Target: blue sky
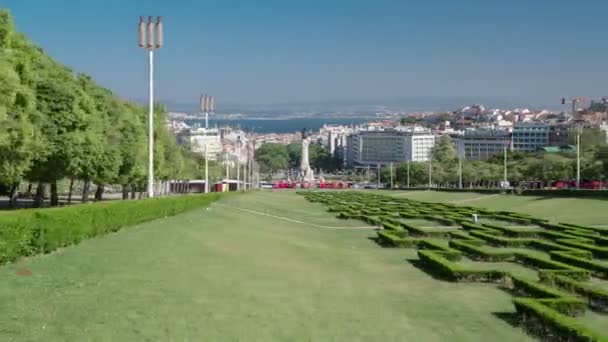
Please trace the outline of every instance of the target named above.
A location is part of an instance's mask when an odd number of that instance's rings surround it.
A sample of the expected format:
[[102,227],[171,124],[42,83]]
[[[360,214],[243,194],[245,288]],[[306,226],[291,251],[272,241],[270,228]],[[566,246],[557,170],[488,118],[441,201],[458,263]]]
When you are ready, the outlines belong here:
[[352,101],[377,103],[415,97],[463,97],[526,104],[554,104],[563,96],[583,95],[594,97],[608,95],[608,44],[606,44],[608,1],[515,0],[455,1],[451,0],[401,1],[316,0],[300,1],[107,0],[101,1],[62,0],[0,0],[0,6],[10,8],[18,28],[58,60],[76,70],[90,74],[101,84],[128,98],[145,98],[147,93],[147,55],[137,45],[137,25],[139,15],[163,15],[165,19],[165,47],[156,54],[157,96],[163,99],[185,102],[196,102],[201,90],[214,94],[220,103],[263,104],[290,102]]

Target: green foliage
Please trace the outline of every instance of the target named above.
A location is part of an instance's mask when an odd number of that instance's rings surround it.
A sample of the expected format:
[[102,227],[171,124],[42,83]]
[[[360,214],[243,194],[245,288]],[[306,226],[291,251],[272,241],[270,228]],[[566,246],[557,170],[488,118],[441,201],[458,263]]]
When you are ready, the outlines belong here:
[[[147,115],[139,105],[119,100],[109,90],[97,85],[88,75],[78,74],[56,62],[21,34],[15,33],[11,15],[5,10],[0,10],[0,187],[11,187],[26,179],[33,182],[47,182],[54,183],[65,177],[103,184],[107,183],[140,184],[145,182],[147,151]],[[158,105],[155,110],[155,123],[154,132],[156,139],[155,173],[158,179],[164,180],[191,174],[194,168],[190,156],[182,151],[165,126],[165,109]]]
[[104,202],[41,210],[28,210],[6,213],[0,216],[0,263],[13,261],[20,257],[36,253],[47,253],[62,247],[75,244],[85,239],[115,231],[124,227],[155,219],[178,214],[196,208],[206,206],[220,197],[216,194],[158,198],[136,201]]
[[534,299],[526,298],[514,298],[514,304],[518,314],[523,318],[523,322],[528,324],[529,329],[536,333],[545,339],[551,339],[558,335],[560,339],[572,341],[594,341],[599,342],[608,340],[607,338],[593,331],[577,321],[564,315]]
[[[256,160],[260,165],[261,172],[270,174],[289,169],[299,169],[301,160],[301,155],[302,145],[299,143],[293,143],[286,145],[274,143],[264,143],[256,152]],[[309,163],[312,168],[331,172],[342,168],[342,160],[331,155],[326,148],[318,144],[309,144]]]
[[[605,246],[608,230],[569,223],[553,223],[527,215],[506,211],[494,211],[467,206],[461,207],[449,204],[420,202],[408,199],[356,192],[338,193],[318,192],[305,194],[308,199],[330,205],[337,202],[349,209],[350,217],[359,218],[359,212],[384,212],[385,230],[378,232],[379,243],[386,246],[417,247],[421,268],[434,275],[447,280],[462,282],[497,282],[517,296],[532,297],[528,299],[515,298],[516,307],[524,322],[545,338],[557,336],[571,340],[600,340],[606,337],[571,319],[567,316],[583,316],[588,307],[601,312],[608,311],[608,294],[603,289],[591,286],[592,276],[608,280],[608,264],[605,260],[608,250]],[[428,238],[404,238],[397,235],[400,228],[405,228],[411,236],[430,236],[429,229],[416,227],[399,217],[451,222],[458,222],[464,230],[450,231],[448,246]],[[498,263],[512,262],[537,271],[542,283],[499,269],[479,269],[461,261],[463,254],[471,260]],[[470,222],[468,218],[471,213],[479,213],[482,218],[529,225],[535,224],[541,227],[506,227],[499,224],[478,224]],[[516,247],[517,249],[498,248],[485,246],[486,243],[502,247]],[[548,252],[550,259],[544,253],[522,250],[526,248]],[[432,231],[432,235],[438,237],[442,236],[437,229]]]
[[260,171],[263,173],[268,173],[272,174],[278,171],[287,169],[289,160],[289,156],[287,151],[285,145],[274,143],[264,143],[256,150],[255,155],[255,160],[259,163],[260,167]]

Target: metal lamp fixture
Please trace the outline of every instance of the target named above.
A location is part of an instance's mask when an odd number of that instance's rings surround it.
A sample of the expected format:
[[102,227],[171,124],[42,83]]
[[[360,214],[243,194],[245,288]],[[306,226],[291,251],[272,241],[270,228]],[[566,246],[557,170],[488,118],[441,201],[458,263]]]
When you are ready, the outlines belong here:
[[153,137],[154,131],[153,127],[154,85],[153,81],[154,69],[154,50],[161,48],[163,45],[163,26],[162,17],[157,17],[155,23],[152,16],[148,16],[148,21],[146,22],[143,16],[140,16],[139,29],[139,46],[149,52],[149,99],[148,128],[149,141],[148,182],[148,197],[154,197],[154,171],[153,164],[154,142]]
[[207,94],[203,94],[200,98],[200,109],[205,115],[205,128],[208,128],[208,116],[210,112],[214,112],[214,100],[213,96],[208,96]]

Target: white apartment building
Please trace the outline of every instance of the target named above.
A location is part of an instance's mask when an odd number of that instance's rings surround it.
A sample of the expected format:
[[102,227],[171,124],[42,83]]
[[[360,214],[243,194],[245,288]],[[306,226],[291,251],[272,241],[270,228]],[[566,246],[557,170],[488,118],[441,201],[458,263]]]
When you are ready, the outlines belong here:
[[429,160],[435,141],[435,137],[430,131],[418,126],[410,127],[400,126],[396,128],[371,128],[357,132],[349,136],[347,140],[347,164],[351,166],[369,166],[386,165],[393,163],[401,163],[409,161],[419,162]]
[[196,153],[205,154],[205,147],[206,149],[209,160],[217,160],[218,156],[222,151],[222,145],[220,131],[216,128],[198,128],[190,131],[190,142],[191,150]]

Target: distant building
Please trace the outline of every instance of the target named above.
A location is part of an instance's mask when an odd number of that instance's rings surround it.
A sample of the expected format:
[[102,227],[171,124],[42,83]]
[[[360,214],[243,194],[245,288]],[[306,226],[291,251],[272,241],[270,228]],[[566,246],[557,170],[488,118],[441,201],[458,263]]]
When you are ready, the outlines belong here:
[[549,146],[543,147],[538,149],[538,152],[547,153],[551,154],[552,153],[575,153],[576,151],[576,146],[574,145],[563,145],[559,146]]
[[569,139],[571,130],[572,129],[571,125],[563,124],[555,124],[550,126],[549,130],[547,146],[559,146],[564,145],[569,143]]
[[602,123],[599,127],[601,135],[601,139],[603,144],[608,144],[608,123]]
[[524,152],[533,152],[538,150],[538,149],[549,145],[549,135],[551,128],[549,124],[531,123],[521,123],[523,124],[518,124],[513,127],[513,146],[514,150]]
[[457,153],[457,155],[467,160],[484,160],[494,155],[501,154],[504,152],[505,147],[510,150],[511,148],[511,133],[504,130],[482,129],[470,129],[472,130],[467,130],[461,135],[453,135],[452,137]]
[[435,136],[428,130],[417,126],[415,127],[407,127],[387,128],[362,130],[349,136],[347,140],[347,164],[350,166],[368,166],[387,165],[391,163],[402,163],[408,161],[426,161],[430,158],[430,154],[435,142]]
[[220,134],[219,129],[215,128],[198,128],[190,131],[190,144],[192,152],[199,153],[204,156],[206,148],[209,160],[217,160],[218,156],[222,151],[222,143]]

